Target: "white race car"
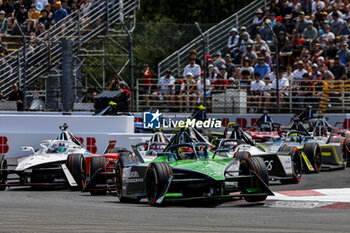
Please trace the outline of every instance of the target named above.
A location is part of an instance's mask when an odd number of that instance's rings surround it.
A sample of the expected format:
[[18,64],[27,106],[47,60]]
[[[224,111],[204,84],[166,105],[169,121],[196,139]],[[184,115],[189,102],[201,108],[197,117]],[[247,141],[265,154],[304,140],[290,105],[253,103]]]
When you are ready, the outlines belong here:
[[71,190],[82,190],[85,184],[86,174],[85,157],[90,154],[79,140],[68,130],[68,126],[65,124],[59,127],[61,131],[56,140],[45,140],[41,142],[39,150],[35,151],[33,147],[28,146],[22,147],[22,151],[30,151],[34,154],[17,159],[18,164],[14,165],[8,164],[5,155],[0,155],[0,190],[4,190],[8,187],[13,186],[33,186],[42,185],[46,186],[53,185],[65,185],[68,183]]

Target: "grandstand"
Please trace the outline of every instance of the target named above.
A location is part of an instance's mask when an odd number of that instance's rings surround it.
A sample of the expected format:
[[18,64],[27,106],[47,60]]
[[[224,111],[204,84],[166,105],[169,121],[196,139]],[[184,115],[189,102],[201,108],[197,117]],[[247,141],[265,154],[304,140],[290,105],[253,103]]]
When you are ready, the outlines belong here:
[[[0,93],[6,98],[12,91],[12,83],[18,82],[20,87],[27,86],[38,83],[40,79],[46,84],[46,89],[40,92],[41,96],[48,97],[46,91],[49,84],[56,83],[54,87],[48,88],[55,92],[60,92],[59,78],[62,74],[61,70],[62,54],[61,39],[69,39],[73,42],[74,70],[76,95],[78,97],[79,88],[84,88],[81,84],[81,69],[83,61],[90,54],[87,46],[90,41],[100,39],[105,35],[113,33],[114,38],[120,36],[125,37],[127,34],[124,29],[123,25],[127,24],[132,31],[136,21],[135,12],[139,7],[139,1],[135,0],[122,0],[118,1],[106,0],[99,0],[95,1],[82,1],[78,3],[80,8],[74,10],[73,5],[77,3],[73,1],[67,7],[67,1],[61,2],[50,3],[39,13],[40,17],[36,19],[30,19],[32,7],[27,5],[14,7],[13,13],[8,15],[9,28],[6,35],[1,34],[3,43],[7,43],[7,48],[8,55],[4,54],[0,68]],[[44,24],[44,30],[40,32],[40,22],[46,23],[48,22],[42,19],[45,10],[51,18],[49,25]],[[68,12],[68,7],[70,13],[60,19],[55,12]],[[31,97],[30,88],[27,88],[27,97]],[[55,98],[59,99],[59,94],[48,93],[48,95],[55,95]],[[95,55],[102,51],[93,51]],[[96,86],[103,88],[98,82]],[[27,18],[21,22],[21,17]],[[41,6],[36,5],[37,9]],[[39,90],[34,89],[36,93]],[[26,42],[26,46],[22,45]]]
[[[303,1],[297,0],[261,1],[257,0],[204,33],[205,46],[203,49],[203,37],[199,36],[159,63],[158,68],[158,80],[153,80],[153,87],[165,85],[162,78],[166,70],[171,70],[174,77],[174,87],[185,84],[185,89],[181,94],[172,92],[164,93],[153,91],[159,98],[153,98],[152,106],[162,108],[166,111],[190,111],[197,105],[203,102],[203,93],[208,93],[207,99],[209,110],[214,112],[239,113],[253,113],[268,110],[273,113],[278,109],[276,102],[277,88],[280,101],[279,107],[282,112],[291,112],[311,104],[321,112],[346,112],[350,110],[349,85],[348,79],[350,75],[349,70],[350,65],[349,34],[350,6],[348,1]],[[211,76],[205,77],[209,80],[207,92],[203,92],[203,82],[199,83],[198,73],[194,78],[195,82],[190,81],[184,71],[189,59],[192,55],[191,50],[196,50],[195,58],[203,72],[203,53],[206,54],[206,71]],[[138,96],[141,110],[144,93],[140,91]],[[278,58],[280,74],[276,74],[276,57]],[[139,90],[142,90],[143,83],[139,83]],[[181,107],[174,102],[182,101]],[[278,87],[276,80],[280,76]],[[221,66],[228,62],[229,66]],[[255,78],[257,71],[260,76]]]

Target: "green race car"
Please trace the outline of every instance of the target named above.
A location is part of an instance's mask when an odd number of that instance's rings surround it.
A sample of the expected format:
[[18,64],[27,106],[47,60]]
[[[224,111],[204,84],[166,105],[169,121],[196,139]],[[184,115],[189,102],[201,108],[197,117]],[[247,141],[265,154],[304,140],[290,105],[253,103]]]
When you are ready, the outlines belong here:
[[201,202],[218,204],[236,199],[241,197],[250,202],[256,202],[265,200],[268,195],[274,195],[268,186],[269,182],[268,173],[265,165],[261,158],[254,157],[238,159],[219,156],[209,150],[210,145],[200,142],[192,142],[172,145],[168,147],[162,152],[158,154],[157,158],[150,162],[144,163],[141,155],[136,150],[134,155],[125,156],[120,158],[116,165],[116,183],[118,199],[122,202],[134,202],[138,201],[142,198],[147,198],[149,204],[155,206],[175,202]]

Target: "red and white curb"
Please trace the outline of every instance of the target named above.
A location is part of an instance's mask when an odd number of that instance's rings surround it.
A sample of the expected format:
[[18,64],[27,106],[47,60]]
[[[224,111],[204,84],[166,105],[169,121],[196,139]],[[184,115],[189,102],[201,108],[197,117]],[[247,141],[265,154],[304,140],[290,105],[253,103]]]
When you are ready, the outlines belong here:
[[342,188],[340,189],[325,189],[303,190],[281,191],[274,192],[275,196],[268,196],[266,204],[270,207],[275,207],[298,208],[316,208],[339,209],[350,209],[350,188]]

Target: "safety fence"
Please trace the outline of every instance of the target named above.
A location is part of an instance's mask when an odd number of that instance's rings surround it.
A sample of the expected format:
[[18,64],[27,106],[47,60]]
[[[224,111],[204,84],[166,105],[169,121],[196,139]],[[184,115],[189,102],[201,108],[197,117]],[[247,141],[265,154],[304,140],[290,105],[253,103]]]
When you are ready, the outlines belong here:
[[[311,106],[321,113],[345,113],[350,111],[350,80],[343,81],[327,80],[318,81],[314,80],[307,81],[292,81],[285,87],[280,86],[279,106],[282,113],[294,113],[307,106]],[[266,110],[272,113],[276,112],[277,107],[275,82],[267,81],[265,87],[258,91],[250,91],[250,81],[246,80],[238,80],[234,83],[230,83],[223,88],[218,89],[218,85],[214,84],[208,85],[207,97],[207,111],[215,113],[235,113],[239,114],[252,113],[261,113]],[[191,112],[198,108],[199,104],[204,104],[204,92],[201,90],[203,85],[198,83],[188,84],[180,82],[167,87],[163,86],[158,89],[157,80],[152,80],[153,84],[151,88],[141,80],[137,80],[136,93],[136,111],[144,111],[154,109],[159,109],[164,112]]]
[[6,96],[11,92],[11,83],[18,82],[21,88],[26,89],[25,86],[34,82],[37,78],[48,74],[49,72],[61,70],[62,52],[61,39],[71,39],[73,42],[73,55],[78,56],[80,52],[84,52],[84,47],[88,41],[100,34],[108,31],[110,26],[121,22],[125,18],[130,17],[134,14],[134,10],[140,2],[136,0],[98,0],[93,2],[90,6],[82,11],[77,11],[71,14],[37,37],[29,41],[26,37],[23,37],[24,42],[27,42],[25,46],[11,53],[3,59],[0,64],[0,93]]

